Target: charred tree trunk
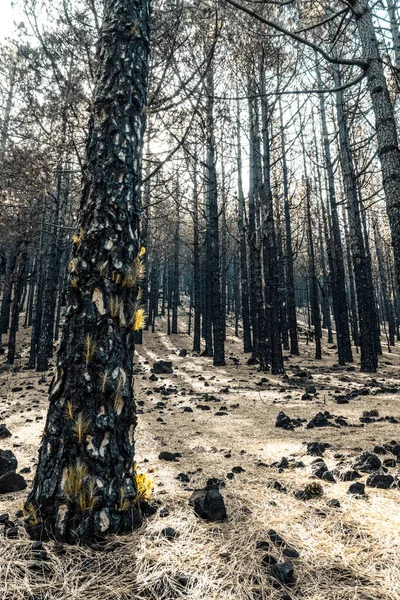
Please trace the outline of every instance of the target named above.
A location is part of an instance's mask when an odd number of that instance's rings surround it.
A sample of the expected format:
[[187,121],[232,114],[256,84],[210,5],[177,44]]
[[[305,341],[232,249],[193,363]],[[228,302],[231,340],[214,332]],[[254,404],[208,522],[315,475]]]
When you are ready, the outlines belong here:
[[239,243],[240,265],[241,297],[242,320],[243,326],[243,337],[244,353],[252,352],[251,326],[250,321],[249,294],[248,266],[247,261],[246,232],[244,223],[245,205],[243,188],[242,169],[242,154],[240,128],[240,120],[239,103],[237,109],[237,156],[238,178],[238,223]]
[[[351,155],[349,135],[342,92],[338,91],[336,95],[336,106],[338,122],[340,145],[340,155],[345,192],[348,204],[351,250],[357,296],[360,333],[361,365],[361,371],[368,372],[375,372],[378,364],[375,330],[374,292],[368,276],[369,266],[365,248],[358,198],[356,177]],[[340,87],[341,82],[340,73],[336,65],[333,69],[335,86]]]
[[133,391],[134,330],[140,327],[141,314],[133,308],[138,299],[141,266],[139,230],[141,190],[141,164],[147,92],[150,16],[150,3],[146,0],[104,0],[104,22],[98,47],[95,89],[87,145],[87,159],[79,219],[79,228],[75,237],[65,326],[57,362],[57,373],[50,388],[50,403],[33,488],[26,503],[28,529],[34,539],[50,536],[62,541],[89,543],[110,533],[129,531],[140,524],[134,463],[134,433],[137,419]]
[[400,288],[400,150],[394,111],[385,76],[383,62],[380,54],[379,43],[374,27],[372,13],[368,0],[352,0],[351,3],[362,47],[363,58],[367,63],[366,71],[368,87],[375,118],[375,125],[377,137],[377,152],[380,160],[382,171],[382,177],[391,232],[398,287]]
[[22,292],[24,281],[24,277],[28,254],[26,245],[22,244],[19,254],[15,280],[14,285],[14,293],[10,326],[8,344],[8,351],[7,360],[8,364],[14,364],[16,349],[16,336],[18,329],[20,310],[21,306]]
[[[261,102],[262,114],[263,164],[263,180],[260,192],[262,223],[263,261],[264,265],[266,326],[267,340],[269,351],[267,355],[272,374],[279,374],[284,372],[281,337],[281,323],[280,318],[281,314],[278,265],[277,260],[277,248],[273,202],[271,184],[269,117],[266,99],[264,97]],[[261,72],[261,93],[265,92],[264,74]]]
[[225,351],[224,344],[225,340],[224,321],[222,313],[220,282],[220,260],[218,196],[216,166],[213,107],[214,103],[214,77],[212,65],[210,65],[207,77],[207,88],[208,94],[206,107],[207,155],[206,159],[207,171],[207,217],[208,239],[208,259],[209,289],[211,304],[212,326],[214,347],[213,354],[213,366],[225,366]]
[[286,294],[287,308],[288,324],[290,339],[290,353],[293,355],[299,355],[299,350],[297,328],[296,301],[295,294],[293,255],[291,225],[289,197],[288,171],[286,157],[285,136],[284,131],[282,109],[280,104],[280,119],[281,139],[282,161],[283,186],[284,198],[284,211],[285,221],[286,243]]

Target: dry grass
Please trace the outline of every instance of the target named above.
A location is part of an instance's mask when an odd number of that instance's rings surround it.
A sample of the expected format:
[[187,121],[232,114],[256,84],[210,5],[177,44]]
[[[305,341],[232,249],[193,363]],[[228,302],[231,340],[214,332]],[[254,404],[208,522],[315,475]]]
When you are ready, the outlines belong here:
[[[104,552],[76,547],[67,548],[64,555],[55,554],[52,543],[45,544],[50,560],[36,563],[28,539],[10,540],[0,538],[0,600],[281,600],[285,592],[294,600],[400,600],[400,490],[367,489],[368,497],[360,499],[346,493],[350,483],[323,484],[324,495],[309,501],[295,500],[292,492],[310,483],[312,457],[304,455],[304,441],[328,441],[333,445],[324,458],[330,468],[336,464],[333,454],[340,450],[352,462],[356,446],[369,449],[375,444],[399,437],[399,425],[379,423],[361,428],[282,431],[274,428],[274,419],[281,408],[291,416],[308,417],[325,408],[356,423],[365,409],[378,408],[381,413],[399,416],[398,399],[393,395],[364,396],[338,407],[323,390],[313,402],[302,402],[298,390],[289,398],[277,391],[283,380],[267,375],[273,385],[265,390],[255,385],[262,375],[244,365],[239,343],[229,337],[227,348],[242,360],[242,366],[213,369],[206,358],[177,357],[177,349],[185,347],[190,351],[191,340],[186,335],[165,337],[162,333],[146,336],[136,368],[146,378],[136,377],[137,396],[145,401],[145,415],[140,417],[136,436],[138,469],[141,473],[150,465],[156,469],[152,477],[155,499],[168,508],[170,515],[163,519],[155,515],[133,534],[110,540]],[[246,469],[223,487],[229,520],[224,523],[207,523],[197,518],[188,505],[189,491],[185,487],[201,487],[209,477],[224,477],[235,464]],[[296,583],[290,588],[274,589],[269,568],[262,566],[263,551],[256,550],[256,541],[266,540],[270,527],[279,532],[287,544],[300,552],[300,558],[294,559]],[[323,372],[312,358],[313,347],[303,346],[301,359],[291,359],[289,365],[298,364],[314,371],[313,383],[345,392],[367,385],[371,377],[355,372]],[[159,358],[174,361],[174,375],[162,377],[162,383],[186,390],[186,396],[171,395],[162,414],[166,426],[156,422],[161,412],[154,407],[161,397],[154,392],[150,398],[145,393],[154,386],[148,380],[152,361]],[[9,420],[11,429],[25,442],[16,452],[21,466],[32,465],[40,439],[40,423],[27,424],[17,406]],[[222,402],[207,412],[196,410],[190,414],[182,414],[179,407],[203,402],[198,394],[205,392],[219,396]],[[256,466],[259,460],[269,464],[283,456],[304,460],[307,468],[282,471]],[[398,350],[384,359],[393,364],[384,367],[377,376],[378,380],[399,384],[398,368],[400,357]],[[14,500],[1,499],[1,512],[17,510],[26,496],[24,492],[14,495]],[[158,463],[157,455],[163,449],[183,452],[178,463]],[[175,479],[179,472],[191,472],[200,469],[191,479],[190,484],[182,484]],[[166,527],[173,527],[180,535],[171,542],[160,533]],[[223,402],[229,407],[228,417],[216,417],[212,414]],[[75,500],[79,501],[79,487],[86,489],[86,474],[75,486]],[[271,552],[278,560],[285,560],[281,548],[272,545]],[[271,488],[275,479],[288,489],[286,494]],[[330,498],[338,498],[342,507],[332,508],[326,505]],[[322,367],[334,362],[333,353],[327,352]],[[2,441],[2,447],[12,449],[14,438]],[[230,385],[230,393],[225,396],[219,392],[224,385]],[[43,414],[46,408],[47,396],[43,388]],[[231,459],[224,456],[229,450]]]

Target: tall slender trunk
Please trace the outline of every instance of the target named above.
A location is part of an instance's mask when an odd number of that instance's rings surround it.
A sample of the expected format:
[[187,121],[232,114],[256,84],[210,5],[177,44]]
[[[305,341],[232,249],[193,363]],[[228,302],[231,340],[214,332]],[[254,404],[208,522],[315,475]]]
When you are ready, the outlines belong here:
[[[260,197],[262,220],[262,234],[265,292],[265,310],[267,342],[269,348],[268,359],[273,374],[284,373],[281,337],[281,314],[279,280],[279,273],[277,261],[277,248],[273,202],[271,185],[270,144],[269,126],[270,122],[269,109],[265,97],[261,100],[262,118],[263,162],[263,179],[260,191]],[[260,72],[261,94],[265,92],[264,72]]]
[[225,366],[225,355],[224,342],[225,338],[224,319],[222,314],[220,280],[220,259],[218,194],[217,183],[213,109],[214,105],[214,79],[213,66],[210,65],[206,79],[207,90],[208,94],[206,102],[206,121],[207,139],[206,143],[207,149],[206,153],[207,177],[207,202],[208,252],[208,268],[211,299],[211,310],[214,348],[213,355],[213,366]]
[[239,103],[237,105],[237,118],[236,122],[237,128],[237,158],[238,180],[238,223],[239,243],[240,265],[241,297],[242,320],[243,326],[243,335],[244,353],[252,352],[252,345],[250,319],[248,269],[247,258],[246,235],[244,223],[245,205],[243,188],[241,134],[240,133],[241,129]]
[[281,140],[282,162],[283,185],[284,201],[285,230],[286,234],[286,287],[287,307],[288,323],[290,339],[290,352],[293,356],[299,354],[297,327],[296,304],[294,278],[293,251],[292,242],[291,225],[289,195],[288,172],[286,156],[285,137],[283,122],[282,108],[280,102],[280,120]]
[[28,254],[26,244],[22,243],[19,254],[14,285],[14,293],[12,311],[8,343],[8,351],[7,360],[8,364],[14,364],[16,349],[16,335],[18,330],[21,302],[22,291]]
[[[361,370],[365,372],[376,372],[378,363],[375,333],[374,292],[369,280],[368,273],[369,266],[365,248],[358,198],[356,177],[352,160],[346,114],[342,91],[337,91],[336,96],[336,106],[340,144],[340,156],[344,186],[348,207],[350,231],[351,250],[357,295],[360,333],[361,365]],[[341,82],[340,73],[336,65],[333,70],[335,86],[340,88]]]
[[400,288],[400,150],[394,111],[384,72],[384,68],[379,48],[379,42],[375,30],[369,0],[351,0],[352,7],[362,48],[363,59],[367,62],[366,74],[368,87],[375,119],[375,125],[377,137],[377,153],[381,163],[383,186],[385,194],[387,210],[390,224],[398,287]]
[[[351,348],[350,335],[348,320],[348,310],[346,294],[345,274],[343,252],[338,213],[337,204],[334,173],[329,138],[326,113],[325,99],[322,93],[319,98],[321,118],[322,135],[326,173],[327,173],[328,193],[331,217],[332,221],[332,240],[330,244],[331,259],[330,264],[330,274],[332,282],[332,293],[334,317],[336,326],[336,330],[338,351],[338,361],[341,366],[353,360]],[[322,86],[318,63],[316,60],[317,85]]]

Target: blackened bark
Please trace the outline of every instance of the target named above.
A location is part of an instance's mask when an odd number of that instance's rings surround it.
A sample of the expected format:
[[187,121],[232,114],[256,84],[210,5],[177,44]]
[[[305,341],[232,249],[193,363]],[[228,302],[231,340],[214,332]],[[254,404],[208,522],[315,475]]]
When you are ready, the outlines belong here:
[[198,202],[198,167],[197,152],[195,149],[195,156],[193,178],[193,292],[194,314],[193,347],[193,351],[200,353],[201,349],[201,274],[200,251],[199,211]]
[[385,75],[383,62],[380,54],[379,43],[374,27],[372,13],[369,0],[352,0],[352,9],[355,16],[356,24],[362,47],[363,58],[368,64],[366,71],[368,88],[375,117],[375,125],[377,137],[377,152],[381,163],[383,184],[386,200],[387,211],[391,230],[392,242],[398,286],[400,289],[400,150],[394,111],[389,92]]
[[18,329],[20,311],[25,271],[28,253],[26,245],[23,242],[19,253],[16,271],[16,275],[14,285],[14,293],[10,326],[8,344],[8,351],[7,360],[8,364],[14,364],[16,349],[16,336]]
[[[336,331],[338,351],[338,361],[340,365],[353,361],[350,338],[346,292],[344,261],[342,243],[337,206],[334,172],[331,154],[326,114],[325,98],[321,93],[319,98],[320,106],[322,133],[325,163],[328,187],[328,193],[332,224],[331,240],[328,242],[329,246],[328,251],[330,254],[329,262],[330,266],[330,275],[332,283],[332,290],[333,310],[336,327]],[[322,83],[318,63],[316,60],[317,85],[322,87]]]
[[311,211],[311,194],[310,183],[306,175],[305,185],[306,197],[307,232],[308,241],[309,263],[310,291],[310,301],[312,322],[314,326],[314,332],[316,348],[315,351],[315,359],[322,359],[321,342],[322,334],[320,312],[318,297],[318,284],[316,272],[314,243],[313,238]]
[[11,303],[13,286],[20,244],[16,244],[11,247],[9,251],[7,265],[5,283],[3,293],[0,315],[0,346],[1,344],[2,335],[8,332],[10,317]]
[[286,157],[285,137],[284,133],[282,109],[280,103],[280,119],[281,139],[282,161],[283,188],[284,196],[284,211],[285,221],[286,243],[286,292],[287,310],[288,324],[290,339],[290,353],[293,355],[299,355],[299,350],[297,328],[296,302],[295,293],[293,255],[289,196],[288,173]]
[[[263,179],[260,191],[262,222],[262,236],[265,289],[265,310],[267,341],[268,351],[267,355],[272,374],[284,373],[281,337],[281,314],[278,265],[277,260],[277,249],[274,212],[271,184],[270,163],[269,107],[264,97],[261,102],[262,118],[263,162]],[[261,73],[261,92],[265,93],[264,73]]]
[[33,487],[26,504],[28,529],[33,537],[51,536],[60,540],[90,542],[109,533],[128,531],[140,524],[134,468],[134,436],[136,413],[132,386],[133,336],[139,316],[133,306],[137,302],[140,265],[139,238],[141,162],[147,92],[150,16],[150,3],[146,0],[105,0],[103,25],[98,48],[96,82],[87,145],[87,161],[79,218],[79,229],[75,237],[65,326],[57,362],[57,374],[51,385],[50,404]]
[[224,343],[225,339],[224,320],[222,313],[220,282],[220,260],[219,237],[219,219],[216,165],[213,108],[214,82],[212,65],[210,65],[207,76],[207,90],[208,94],[206,108],[206,124],[207,138],[206,142],[207,152],[206,162],[207,170],[207,213],[208,247],[207,260],[208,258],[209,291],[210,295],[214,349],[213,354],[213,366],[225,366],[225,354]]
[[252,345],[250,319],[249,298],[249,292],[248,269],[247,258],[246,235],[244,223],[245,202],[244,198],[242,172],[242,154],[240,128],[240,118],[239,105],[237,105],[237,156],[238,178],[238,223],[239,243],[240,265],[241,295],[242,322],[243,324],[243,335],[244,353],[252,352]]
[[[338,122],[340,145],[340,156],[344,186],[348,204],[351,250],[357,296],[358,311],[359,317],[361,361],[361,371],[368,372],[375,372],[378,364],[375,330],[376,319],[374,308],[375,301],[370,279],[368,276],[369,266],[365,248],[358,198],[356,177],[350,147],[349,134],[342,92],[338,91],[336,95],[336,106]],[[340,73],[336,65],[333,70],[335,86],[340,88],[341,80]]]

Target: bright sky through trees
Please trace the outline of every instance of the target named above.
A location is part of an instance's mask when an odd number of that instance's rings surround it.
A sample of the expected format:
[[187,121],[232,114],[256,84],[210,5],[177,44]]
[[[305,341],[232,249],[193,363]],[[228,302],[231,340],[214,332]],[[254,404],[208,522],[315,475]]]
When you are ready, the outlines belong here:
[[2,0],[1,3],[0,29],[0,40],[1,40],[10,35],[13,28],[14,16],[14,10],[12,6],[12,0]]

